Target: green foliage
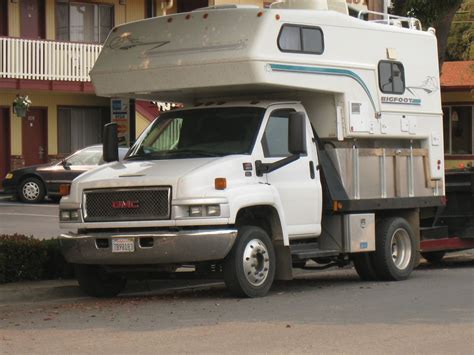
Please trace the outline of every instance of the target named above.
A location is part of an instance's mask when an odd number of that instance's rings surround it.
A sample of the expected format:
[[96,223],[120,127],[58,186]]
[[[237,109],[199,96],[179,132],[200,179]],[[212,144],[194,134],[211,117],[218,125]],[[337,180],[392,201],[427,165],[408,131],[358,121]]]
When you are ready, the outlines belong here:
[[474,60],[474,0],[465,0],[460,9],[455,16],[452,24],[450,34],[448,39],[447,60],[455,61]]
[[0,283],[15,282],[17,281],[47,279],[72,276],[72,266],[66,263],[60,251],[59,242],[57,239],[49,240],[39,240],[22,235],[0,235]]
[[448,11],[454,7],[459,7],[463,0],[393,0],[393,12],[396,14],[413,16],[419,19],[427,26],[435,27],[439,20]]

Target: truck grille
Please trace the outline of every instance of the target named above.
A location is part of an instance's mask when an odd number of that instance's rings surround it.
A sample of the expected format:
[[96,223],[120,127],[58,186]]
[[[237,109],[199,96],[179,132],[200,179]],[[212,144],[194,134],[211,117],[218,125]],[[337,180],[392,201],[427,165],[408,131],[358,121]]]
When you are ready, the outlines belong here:
[[89,190],[84,192],[83,206],[84,210],[84,221],[89,222],[120,221],[153,220],[170,218],[170,209],[171,187],[157,187],[135,188],[113,189]]

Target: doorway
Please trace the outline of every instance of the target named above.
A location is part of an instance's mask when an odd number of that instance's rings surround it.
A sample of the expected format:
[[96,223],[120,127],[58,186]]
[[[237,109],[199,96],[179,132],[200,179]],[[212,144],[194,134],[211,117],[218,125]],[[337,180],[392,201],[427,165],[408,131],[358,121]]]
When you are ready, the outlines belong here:
[[8,36],[8,5],[7,0],[0,0],[0,36]]
[[198,8],[208,7],[209,5],[209,1],[207,0],[178,0],[177,3],[177,12],[179,13],[192,11]]
[[33,108],[28,110],[26,117],[22,118],[22,150],[25,166],[47,163],[47,110],[40,108]]
[[3,179],[6,174],[10,169],[10,146],[11,142],[10,135],[10,121],[9,108],[4,108],[0,107],[0,180]]
[[22,38],[33,39],[45,39],[45,11],[44,0],[20,0],[20,33]]

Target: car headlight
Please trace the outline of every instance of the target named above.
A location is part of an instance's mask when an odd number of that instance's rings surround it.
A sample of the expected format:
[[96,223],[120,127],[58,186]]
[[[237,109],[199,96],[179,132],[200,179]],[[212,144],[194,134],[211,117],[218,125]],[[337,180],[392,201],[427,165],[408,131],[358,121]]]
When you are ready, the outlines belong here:
[[7,173],[5,177],[6,180],[12,179],[13,177],[13,173]]
[[219,205],[195,205],[193,206],[189,206],[189,217],[197,217],[216,216],[220,216],[221,212],[220,207]]
[[80,210],[60,210],[60,222],[73,222],[80,221],[81,217]]

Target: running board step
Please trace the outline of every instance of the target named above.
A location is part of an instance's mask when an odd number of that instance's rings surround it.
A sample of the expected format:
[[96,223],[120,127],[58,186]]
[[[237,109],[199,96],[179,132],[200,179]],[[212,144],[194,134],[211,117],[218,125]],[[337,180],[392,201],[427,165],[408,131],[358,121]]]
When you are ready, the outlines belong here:
[[316,258],[326,257],[339,255],[342,252],[339,250],[323,250],[319,248],[319,243],[315,242],[316,243],[304,243],[300,244],[290,245],[291,254],[294,259],[301,260],[305,260],[309,259]]
[[437,226],[433,227],[424,227],[420,228],[420,232],[421,238],[422,240],[429,239],[440,239],[448,237],[449,235],[448,227],[446,226]]

